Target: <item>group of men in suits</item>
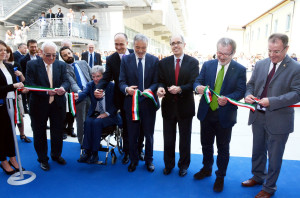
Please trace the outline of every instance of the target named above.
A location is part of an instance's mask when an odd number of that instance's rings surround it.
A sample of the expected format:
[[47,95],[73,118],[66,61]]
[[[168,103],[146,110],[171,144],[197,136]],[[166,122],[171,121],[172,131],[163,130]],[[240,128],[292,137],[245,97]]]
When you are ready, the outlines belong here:
[[[214,150],[213,146],[215,137],[218,151],[216,178],[213,190],[220,193],[224,186],[224,179],[229,161],[229,146],[233,127],[236,122],[238,107],[227,101],[227,97],[238,101],[245,97],[245,102],[256,104],[255,112],[250,111],[249,122],[253,129],[252,178],[242,183],[242,186],[248,187],[263,184],[263,188],[256,197],[270,197],[276,192],[276,184],[280,171],[285,145],[289,135],[294,130],[294,110],[290,106],[300,101],[300,65],[287,55],[288,47],[288,37],[283,34],[273,34],[268,38],[269,58],[257,62],[250,81],[246,84],[246,68],[232,59],[236,51],[236,42],[229,38],[221,38],[217,43],[217,59],[205,62],[199,74],[198,61],[184,53],[185,42],[183,37],[179,35],[171,36],[170,43],[173,55],[159,61],[158,58],[147,53],[148,41],[146,36],[139,34],[134,37],[134,51],[127,49],[128,42],[126,34],[119,33],[115,35],[116,53],[107,58],[107,69],[99,83],[93,88],[95,98],[102,98],[111,78],[115,81],[113,103],[120,110],[124,126],[124,150],[126,154],[123,160],[124,164],[128,163],[128,155],[131,162],[128,168],[129,173],[135,171],[139,161],[139,139],[146,138],[145,157],[145,164],[148,171],[152,173],[155,169],[153,162],[153,137],[156,114],[159,104],[157,96],[162,98],[162,107],[164,142],[164,160],[165,166],[163,173],[168,176],[175,166],[175,152],[176,130],[177,123],[179,128],[179,143],[180,157],[178,162],[179,176],[185,176],[190,163],[190,154],[192,119],[195,114],[195,109],[193,93],[204,94],[207,88],[219,95],[213,94],[210,104],[202,97],[200,102],[197,116],[201,125],[201,141],[203,156],[203,168],[193,176],[198,180],[211,176],[212,172]],[[74,61],[72,50],[67,47],[62,48],[60,53],[64,61],[68,63],[67,67],[55,59],[56,46],[51,43],[47,42],[42,45],[43,57],[27,63],[26,82],[30,85],[61,88],[45,93],[32,93],[30,106],[32,110],[31,115],[35,147],[41,167],[45,170],[49,169],[45,134],[47,118],[50,117],[51,147],[51,158],[61,164],[66,163],[61,156],[62,140],[58,130],[62,125],[64,107],[65,103],[63,93],[70,88],[80,93],[89,80],[90,64]],[[93,64],[101,58],[95,58],[89,51],[87,57],[91,57]],[[132,107],[133,103],[138,105],[138,111],[133,115]],[[138,91],[154,96],[152,100]],[[266,172],[267,153],[269,157],[269,166]]]

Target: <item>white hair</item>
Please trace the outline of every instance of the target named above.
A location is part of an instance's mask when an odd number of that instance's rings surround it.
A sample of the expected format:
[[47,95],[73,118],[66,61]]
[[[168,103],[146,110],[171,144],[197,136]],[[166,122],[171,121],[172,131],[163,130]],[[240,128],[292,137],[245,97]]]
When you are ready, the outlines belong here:
[[65,39],[61,41],[61,47],[66,46],[70,47],[71,49],[72,47],[72,43],[69,39]]
[[104,66],[96,65],[92,67],[91,72],[93,74],[98,73],[96,72],[100,72],[102,75],[105,71]]
[[41,47],[41,50],[44,51],[44,48],[47,47],[52,47],[56,50],[54,51],[57,51],[57,46],[54,42],[50,41],[47,41],[43,43]]

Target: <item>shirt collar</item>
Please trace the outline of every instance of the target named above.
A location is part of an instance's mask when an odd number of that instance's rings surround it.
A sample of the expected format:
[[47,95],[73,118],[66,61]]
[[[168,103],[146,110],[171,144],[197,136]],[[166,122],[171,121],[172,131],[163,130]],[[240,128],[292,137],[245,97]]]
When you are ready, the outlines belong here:
[[180,63],[183,59],[184,55],[184,53],[178,58],[174,55],[174,57],[175,63],[177,59],[181,59],[180,60]]

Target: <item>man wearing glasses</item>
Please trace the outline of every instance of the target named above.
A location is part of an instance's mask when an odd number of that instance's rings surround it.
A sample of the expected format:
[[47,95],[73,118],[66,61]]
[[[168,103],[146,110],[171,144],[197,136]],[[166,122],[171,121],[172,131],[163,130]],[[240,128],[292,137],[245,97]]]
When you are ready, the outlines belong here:
[[65,63],[56,59],[56,52],[57,46],[52,42],[49,41],[44,43],[41,48],[43,52],[42,59],[33,60],[28,62],[27,65],[26,79],[27,85],[51,88],[55,88],[55,90],[50,90],[47,92],[32,92],[30,98],[30,112],[31,122],[34,138],[34,146],[38,156],[38,160],[40,163],[41,170],[47,171],[51,168],[48,163],[49,159],[47,155],[48,148],[47,143],[46,129],[48,117],[50,121],[51,153],[51,159],[63,165],[67,162],[61,157],[63,141],[63,124],[65,116],[66,106],[65,92],[69,89],[70,85],[66,76],[66,67]]
[[179,176],[183,177],[187,174],[187,170],[189,166],[190,162],[191,133],[192,127],[192,120],[195,113],[195,107],[193,91],[193,84],[199,73],[199,62],[194,58],[184,53],[184,49],[186,44],[183,37],[180,35],[176,35],[171,38],[170,43],[172,49],[173,55],[165,58],[159,62],[159,87],[157,93],[158,97],[163,97],[162,102],[163,131],[164,139],[164,159],[165,167],[163,171],[164,175],[169,175],[175,166],[175,154],[176,132],[176,128],[177,122],[179,127],[179,144],[180,158],[178,162],[179,172]]
[[[259,101],[254,112],[250,112],[248,125],[252,124],[253,138],[252,163],[252,178],[243,182],[241,186],[250,187],[263,184],[262,190],[255,197],[267,198],[272,196],[277,189],[276,184],[280,172],[285,145],[289,135],[294,129],[294,109],[288,106],[300,102],[300,65],[287,55],[288,47],[288,37],[283,34],[272,34],[268,40],[268,49],[269,57],[261,61],[257,62],[251,78],[247,85],[247,90],[245,96],[245,102],[254,104],[257,97]],[[267,152],[269,159],[268,172],[266,168],[267,158]]]
[[237,111],[237,107],[227,101],[226,97],[239,101],[243,98],[246,90],[246,68],[233,60],[232,59],[236,51],[236,45],[235,41],[229,38],[221,38],[217,44],[217,59],[208,61],[203,64],[200,74],[195,81],[194,86],[195,93],[203,94],[206,86],[213,90],[221,96],[219,98],[215,95],[213,95],[212,100],[209,104],[206,102],[205,97],[202,97],[200,102],[197,116],[200,121],[201,127],[201,141],[203,156],[202,165],[203,163],[203,168],[193,176],[198,180],[211,176],[214,159],[213,155],[214,151],[213,147],[215,136],[218,148],[217,163],[218,170],[216,172],[216,178],[213,189],[216,192],[222,192],[224,185],[224,179],[229,161],[229,146],[231,138],[232,128],[236,124]]

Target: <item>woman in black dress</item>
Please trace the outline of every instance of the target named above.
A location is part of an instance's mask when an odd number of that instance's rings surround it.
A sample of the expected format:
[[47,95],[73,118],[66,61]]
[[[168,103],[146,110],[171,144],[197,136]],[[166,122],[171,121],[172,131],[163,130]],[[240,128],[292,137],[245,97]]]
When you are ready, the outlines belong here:
[[[19,167],[15,155],[15,147],[14,142],[11,122],[10,117],[14,112],[14,107],[13,103],[14,97],[14,92],[16,88],[23,88],[24,86],[22,82],[17,83],[16,78],[12,65],[3,62],[6,57],[7,53],[7,47],[5,43],[0,40],[0,122],[1,120],[0,129],[0,159],[1,163],[0,166],[4,171],[5,173],[10,175],[19,170]],[[7,157],[10,157],[9,161],[7,161]]]

